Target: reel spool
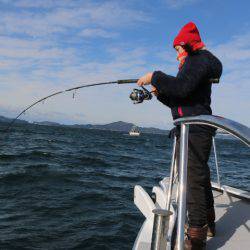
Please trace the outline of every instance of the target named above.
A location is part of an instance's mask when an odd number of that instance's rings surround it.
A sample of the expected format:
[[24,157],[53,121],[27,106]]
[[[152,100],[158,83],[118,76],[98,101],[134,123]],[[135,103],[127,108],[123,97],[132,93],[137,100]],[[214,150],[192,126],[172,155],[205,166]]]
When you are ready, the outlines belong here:
[[129,97],[130,97],[130,98],[133,102],[134,104],[138,104],[143,102],[145,100],[151,100],[153,96],[152,96],[151,92],[146,89],[146,88],[142,86],[142,89],[133,89],[133,90]]

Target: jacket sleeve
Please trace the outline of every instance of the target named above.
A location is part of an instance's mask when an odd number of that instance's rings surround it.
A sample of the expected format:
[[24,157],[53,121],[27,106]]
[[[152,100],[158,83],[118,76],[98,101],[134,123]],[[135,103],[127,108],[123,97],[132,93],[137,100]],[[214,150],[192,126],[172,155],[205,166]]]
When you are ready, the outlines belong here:
[[189,96],[208,75],[208,71],[206,62],[200,60],[199,56],[189,56],[179,72],[176,77],[168,75],[160,71],[154,71],[152,78],[152,85],[156,88],[159,93],[167,97],[173,97],[184,98]]
[[159,101],[165,105],[168,106],[170,106],[169,98],[168,98],[165,96],[161,94],[158,94],[157,98],[158,100]]

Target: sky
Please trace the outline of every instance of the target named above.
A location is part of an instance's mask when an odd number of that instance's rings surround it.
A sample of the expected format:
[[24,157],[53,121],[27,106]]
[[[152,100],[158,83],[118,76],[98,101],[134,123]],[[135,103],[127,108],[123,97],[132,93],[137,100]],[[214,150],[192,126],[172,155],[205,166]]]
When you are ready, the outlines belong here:
[[[246,0],[238,1],[206,0],[128,0],[124,1],[116,0],[105,1],[91,0],[0,0],[0,115],[14,117],[27,106],[38,99],[54,92],[82,84],[130,78],[137,78],[148,72],[159,70],[174,76],[178,70],[178,63],[176,59],[176,53],[172,46],[173,40],[181,27],[190,21],[195,22],[199,29],[202,39],[205,43],[208,50],[215,54],[223,63],[223,74],[220,84],[213,86],[212,95],[212,106],[214,114],[229,118],[250,126],[250,103],[249,99],[250,87],[250,2]],[[129,94],[136,85],[118,86],[114,85],[84,89],[77,91],[73,100],[72,93],[58,96],[36,106],[25,114],[22,119],[33,121],[51,121],[69,124],[103,124],[115,121],[132,122],[140,126],[151,126],[168,129],[172,127],[172,119],[169,108],[158,102],[155,97],[152,101],[146,101],[142,104],[134,105],[129,98]]]

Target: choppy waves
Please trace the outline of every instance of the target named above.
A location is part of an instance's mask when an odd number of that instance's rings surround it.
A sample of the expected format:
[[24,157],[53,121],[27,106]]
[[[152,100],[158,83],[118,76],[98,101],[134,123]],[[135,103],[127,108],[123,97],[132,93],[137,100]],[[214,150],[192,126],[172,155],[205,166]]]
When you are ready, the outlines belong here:
[[[141,185],[149,191],[164,177],[168,175],[171,155],[171,142],[165,135],[143,135],[137,138],[133,138],[118,132],[99,131],[78,129],[32,126],[19,126],[14,129],[5,144],[1,146],[0,159],[0,204],[1,208],[0,221],[1,232],[0,241],[0,249],[131,249],[137,234],[144,219],[133,203],[133,187],[137,184]],[[223,183],[249,190],[249,182],[250,178],[249,169],[249,150],[237,142],[218,138],[219,161]],[[212,156],[210,160],[211,169],[214,170],[214,160]]]

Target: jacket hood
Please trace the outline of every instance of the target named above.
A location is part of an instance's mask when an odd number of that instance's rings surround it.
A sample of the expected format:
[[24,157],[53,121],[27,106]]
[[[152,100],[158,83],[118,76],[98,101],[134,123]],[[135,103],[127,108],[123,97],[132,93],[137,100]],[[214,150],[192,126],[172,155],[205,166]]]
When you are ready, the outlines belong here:
[[210,69],[211,75],[210,77],[214,79],[219,79],[221,77],[223,68],[222,65],[221,61],[215,56],[210,52],[208,52],[208,59],[210,62]]
[[189,22],[184,26],[182,28],[179,32],[177,36],[175,38],[173,43],[173,47],[177,46],[177,45],[185,47],[188,47],[191,51],[195,51],[200,49],[206,45],[202,42],[199,32],[199,31],[197,27],[193,22]]

